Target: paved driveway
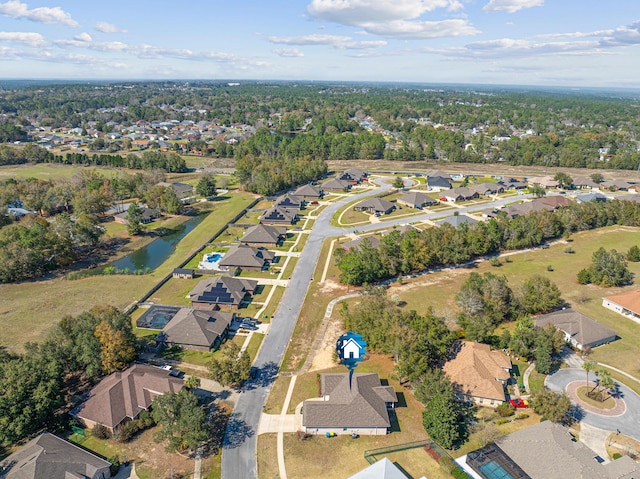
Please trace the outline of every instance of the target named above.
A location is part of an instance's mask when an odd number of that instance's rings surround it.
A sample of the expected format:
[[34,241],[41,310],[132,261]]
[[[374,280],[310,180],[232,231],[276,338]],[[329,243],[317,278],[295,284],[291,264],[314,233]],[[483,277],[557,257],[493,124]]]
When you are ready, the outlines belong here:
[[[613,432],[619,430],[621,433],[634,438],[640,441],[640,397],[628,387],[618,383],[618,387],[619,397],[625,401],[626,409],[624,413],[618,416],[605,416],[582,410],[580,420],[593,426]],[[586,382],[586,372],[581,369],[568,368],[560,370],[546,378],[545,384],[549,389],[560,392],[565,391],[568,384],[575,381],[581,381]],[[594,374],[590,373],[590,379],[594,379]]]

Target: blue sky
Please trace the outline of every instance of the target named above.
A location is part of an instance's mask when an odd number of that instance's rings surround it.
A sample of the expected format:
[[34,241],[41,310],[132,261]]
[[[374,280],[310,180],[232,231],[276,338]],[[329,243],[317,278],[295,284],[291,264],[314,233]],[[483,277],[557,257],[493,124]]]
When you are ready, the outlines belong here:
[[371,0],[191,0],[183,2],[138,0],[101,2],[72,0],[0,0],[0,78],[35,79],[247,79],[388,81],[606,87],[640,87],[640,0]]

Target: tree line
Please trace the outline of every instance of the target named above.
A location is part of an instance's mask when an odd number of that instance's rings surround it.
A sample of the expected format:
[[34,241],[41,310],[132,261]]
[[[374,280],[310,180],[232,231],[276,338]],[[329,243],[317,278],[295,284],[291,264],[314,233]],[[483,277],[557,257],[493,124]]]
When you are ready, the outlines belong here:
[[94,383],[103,376],[124,368],[137,356],[137,342],[132,330],[131,318],[111,306],[97,306],[75,317],[67,316],[51,329],[44,341],[40,343],[26,343],[24,354],[14,354],[5,349],[0,350],[0,437],[1,444],[10,444],[26,438],[47,427],[55,430],[64,426],[64,416],[68,411],[68,401],[78,388],[82,379]]
[[58,155],[34,144],[28,144],[22,147],[16,146],[0,145],[0,166],[24,164],[29,162],[71,165],[100,166],[145,170],[161,169],[170,173],[182,173],[188,170],[184,159],[175,153],[166,153],[146,151],[140,155],[133,153],[124,156],[118,155],[75,153],[67,153],[63,155]]
[[640,203],[614,200],[606,202],[593,202],[571,205],[552,212],[547,211],[533,212],[526,216],[520,216],[510,219],[502,213],[486,222],[480,222],[472,225],[464,224],[457,228],[447,224],[437,228],[429,228],[422,231],[413,230],[402,233],[396,229],[382,238],[380,247],[374,248],[365,237],[359,247],[348,252],[338,247],[334,252],[340,273],[340,282],[349,285],[372,283],[399,275],[442,266],[459,265],[479,257],[497,253],[504,250],[514,250],[538,246],[549,240],[569,235],[575,232],[615,225],[640,226]]

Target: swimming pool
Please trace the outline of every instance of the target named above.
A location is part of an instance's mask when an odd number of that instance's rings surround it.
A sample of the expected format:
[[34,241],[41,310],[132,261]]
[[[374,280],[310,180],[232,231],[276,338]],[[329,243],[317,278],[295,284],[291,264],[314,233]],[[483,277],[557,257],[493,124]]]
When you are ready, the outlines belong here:
[[152,305],[148,310],[141,315],[136,322],[136,326],[140,328],[154,329],[161,330],[175,315],[180,309],[180,307],[162,306]]

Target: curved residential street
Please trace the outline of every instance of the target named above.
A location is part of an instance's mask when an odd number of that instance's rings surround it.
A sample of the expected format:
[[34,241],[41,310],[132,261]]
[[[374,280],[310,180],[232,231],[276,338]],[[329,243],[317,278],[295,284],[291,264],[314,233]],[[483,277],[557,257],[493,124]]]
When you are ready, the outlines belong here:
[[[381,178],[379,187],[354,195],[349,195],[330,205],[321,212],[316,219],[285,292],[272,320],[272,325],[263,343],[254,365],[259,371],[256,378],[248,381],[241,392],[227,427],[223,446],[222,463],[222,479],[242,479],[257,478],[257,433],[263,407],[272,384],[276,377],[303,303],[324,241],[328,238],[340,236],[353,231],[354,227],[336,227],[331,225],[331,220],[334,214],[348,203],[384,192],[392,188],[388,178]],[[531,197],[531,195],[518,195],[504,198],[490,202],[463,207],[458,207],[454,210],[427,213],[364,225],[359,225],[355,227],[359,233],[383,229],[412,222],[437,219],[453,215],[454,211],[461,214],[478,212],[488,208],[501,206]]]
[[[640,397],[633,390],[618,382],[618,397],[624,402],[626,407],[621,414],[614,416],[610,416],[586,410],[582,407],[580,413],[581,414],[580,421],[598,428],[613,432],[618,431],[623,434],[638,440],[640,439]],[[586,373],[583,369],[568,368],[566,369],[561,369],[546,378],[545,384],[549,389],[560,392],[566,391],[569,384],[577,381],[586,384]],[[595,378],[592,372],[590,379]]]

